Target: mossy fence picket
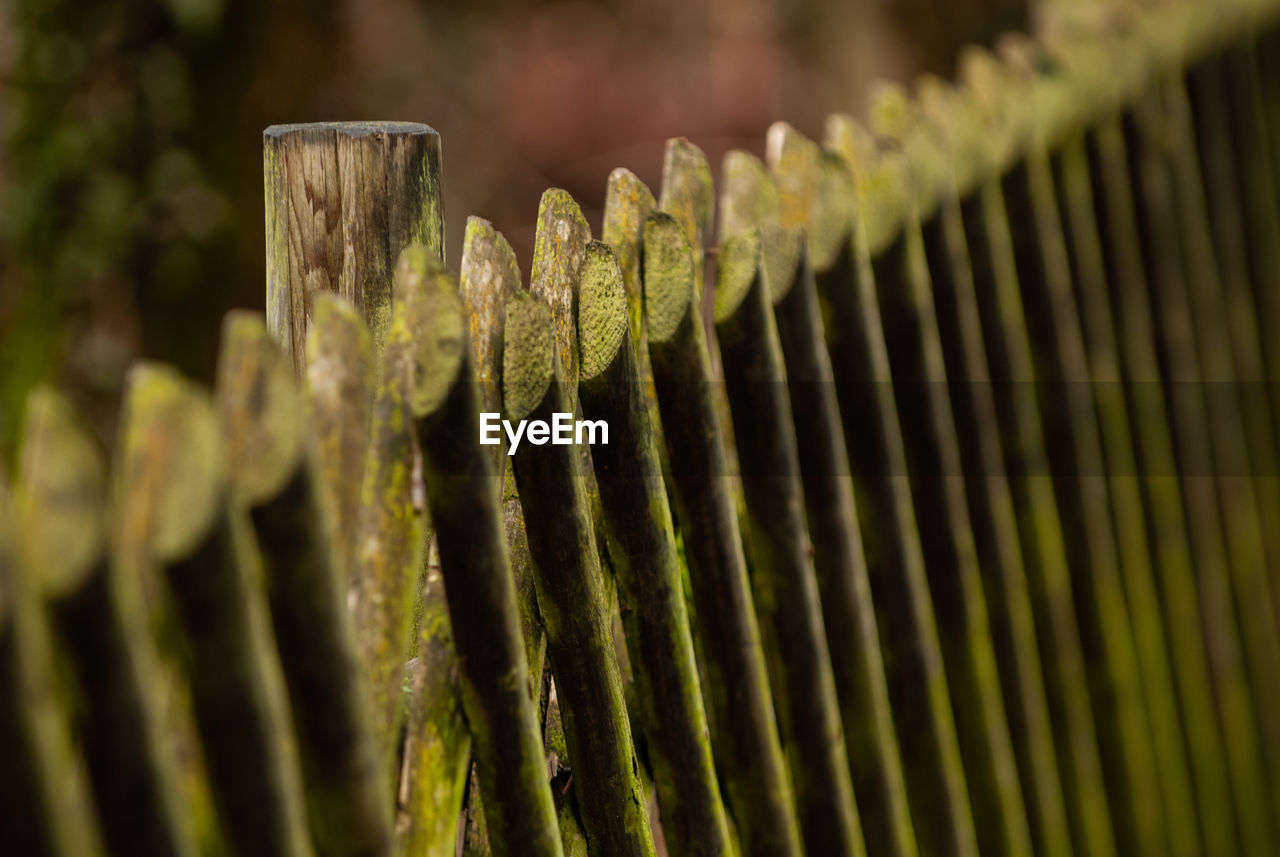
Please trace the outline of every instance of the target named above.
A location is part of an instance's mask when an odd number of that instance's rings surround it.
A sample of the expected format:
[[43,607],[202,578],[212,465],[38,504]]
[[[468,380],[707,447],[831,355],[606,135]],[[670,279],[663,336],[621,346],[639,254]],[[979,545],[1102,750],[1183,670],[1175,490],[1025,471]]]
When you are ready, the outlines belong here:
[[[110,463],[55,390],[31,395],[13,482],[0,478],[0,854],[78,857],[543,855],[747,857],[1213,857],[1280,854],[1280,4],[1263,0],[1166,0],[1120,7],[1060,3],[1040,34],[965,52],[958,80],[880,87],[869,123],[833,114],[819,143],[782,122],[768,130],[764,158],[729,152],[718,185],[704,153],[686,139],[670,140],[658,196],[624,168],[610,174],[600,241],[566,192],[544,193],[528,281],[507,240],[482,219],[469,220],[457,275],[444,265],[440,138],[424,124],[354,123],[270,127],[265,134],[267,312],[228,315],[212,393],[158,364],[133,369]],[[608,424],[608,444],[478,443],[483,415],[549,420],[558,412]]]

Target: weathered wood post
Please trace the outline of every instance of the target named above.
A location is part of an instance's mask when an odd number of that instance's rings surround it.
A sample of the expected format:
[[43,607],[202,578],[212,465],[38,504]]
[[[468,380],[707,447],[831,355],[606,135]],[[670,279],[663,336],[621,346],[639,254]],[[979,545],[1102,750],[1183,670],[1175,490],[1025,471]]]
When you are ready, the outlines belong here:
[[270,126],[264,133],[264,162],[267,259],[267,317],[269,327],[292,357],[299,374],[306,363],[306,338],[316,294],[333,291],[351,302],[362,314],[372,334],[375,353],[382,352],[391,315],[393,269],[400,252],[412,243],[421,243],[442,260],[444,233],[441,197],[441,148],[439,134],[424,124],[397,122],[357,123],[347,122]]
[[[419,653],[409,692],[426,703],[412,707],[403,755],[399,750],[404,665],[412,649],[411,612],[426,552],[426,516],[416,438],[403,400],[384,382],[371,391],[363,361],[383,367],[395,294],[392,283],[398,254],[412,244],[422,244],[434,259],[443,260],[440,137],[431,127],[412,122],[273,125],[264,132],[268,327],[290,355],[297,375],[307,375],[317,419],[318,443],[337,452],[368,445],[362,468],[354,451],[350,461],[326,463],[321,473],[331,527],[347,565],[360,660],[372,697],[373,727],[383,760],[404,756],[404,777],[398,798],[397,836],[419,847],[445,849],[454,836],[453,813],[459,803],[469,748],[455,687],[454,653],[440,580],[428,573],[422,586]],[[369,329],[368,354],[358,341],[345,363],[334,353],[339,344],[319,341],[312,326],[318,296],[332,292],[350,303]],[[342,490],[360,495],[359,503],[337,503],[332,479],[356,479],[363,469],[363,480]],[[332,394],[338,387],[372,394],[373,402],[352,403]],[[338,325],[335,335],[351,338],[340,314],[326,313],[325,326]],[[326,366],[308,366],[308,354],[324,355]]]

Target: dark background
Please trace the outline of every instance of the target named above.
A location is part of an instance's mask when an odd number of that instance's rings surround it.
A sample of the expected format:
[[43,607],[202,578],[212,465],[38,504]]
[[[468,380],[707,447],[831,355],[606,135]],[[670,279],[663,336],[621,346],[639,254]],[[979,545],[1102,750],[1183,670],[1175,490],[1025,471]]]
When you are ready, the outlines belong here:
[[427,122],[443,135],[447,262],[456,267],[466,215],[485,216],[507,235],[527,271],[538,199],[545,187],[563,186],[577,198],[597,232],[607,174],[622,165],[657,187],[665,138],[685,135],[706,150],[716,170],[724,150],[741,146],[762,155],[766,127],[781,118],[818,137],[828,111],[862,112],[868,85],[877,76],[909,81],[920,70],[949,73],[958,47],[1026,25],[1032,0],[632,0],[535,3],[495,0],[454,4],[424,0],[106,0],[0,0],[0,460],[9,463],[22,396],[38,380],[58,383],[71,392],[108,446],[126,367],[139,357],[167,360],[200,379],[212,376],[222,312],[234,306],[262,307],[264,288],[261,130],[271,123],[345,119],[397,119]]

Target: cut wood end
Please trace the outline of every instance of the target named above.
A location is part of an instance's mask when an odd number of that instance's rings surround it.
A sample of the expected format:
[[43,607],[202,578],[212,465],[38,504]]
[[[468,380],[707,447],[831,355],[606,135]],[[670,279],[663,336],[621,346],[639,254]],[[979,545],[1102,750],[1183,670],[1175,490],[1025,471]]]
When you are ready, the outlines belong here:
[[504,337],[503,372],[503,409],[508,418],[514,420],[524,419],[543,401],[553,380],[556,351],[553,320],[550,307],[528,293],[513,295],[507,306]]
[[439,137],[439,133],[426,124],[413,122],[395,121],[342,121],[336,122],[298,123],[270,125],[263,132],[264,141],[268,142],[303,134],[329,134],[356,137],[378,134],[390,136],[424,136]]
[[404,374],[410,411],[418,419],[432,414],[443,404],[459,375],[465,360],[466,339],[463,303],[454,276],[445,269],[434,254],[422,245],[413,245],[402,252],[397,272],[397,295],[401,298],[394,309],[390,339],[396,350],[390,357]]
[[602,240],[612,248],[618,259],[629,301],[637,303],[641,300],[641,286],[638,269],[645,219],[656,208],[657,204],[652,192],[635,174],[624,168],[615,168],[608,179],[602,226]]
[[586,248],[591,239],[590,228],[577,203],[567,191],[554,188],[546,190],[540,200],[530,281],[530,291],[548,304],[552,311],[561,368],[565,371],[566,386],[572,391],[571,398],[575,397],[578,368],[578,351],[576,339],[576,308],[578,281]]
[[502,341],[507,297],[521,290],[522,279],[515,254],[506,238],[487,221],[473,216],[468,219],[460,269],[460,288],[467,307],[467,323],[476,375],[482,398],[489,402],[485,409],[500,409],[498,381],[502,355]]
[[827,142],[831,149],[844,159],[853,176],[856,187],[856,209],[866,236],[869,252],[874,255],[888,245],[901,231],[910,208],[913,196],[905,161],[900,152],[884,151],[871,132],[851,117],[843,114],[833,114],[827,121]]
[[790,290],[800,259],[803,232],[796,226],[786,227],[781,221],[781,202],[778,184],[775,178],[760,160],[748,152],[737,150],[726,153],[722,169],[720,205],[720,241],[722,246],[734,236],[751,231],[757,232],[763,247],[763,263],[767,286],[774,301],[780,300]]
[[644,236],[644,282],[647,334],[651,342],[665,342],[675,334],[681,323],[696,305],[696,284],[692,251],[681,223],[672,215],[656,210],[647,217]]
[[218,417],[210,397],[169,367],[145,362],[136,365],[129,375],[124,408],[123,432],[126,468],[132,470],[135,463],[147,471],[133,476],[141,480],[140,490],[151,492],[154,510],[148,542],[153,558],[167,564],[188,557],[211,531],[226,497],[225,449]]
[[872,82],[870,89],[870,105],[869,116],[871,126],[876,134],[897,139],[903,139],[910,133],[916,122],[917,109],[905,87],[897,81],[878,79]]
[[620,347],[625,343],[628,329],[628,306],[620,270],[615,255],[607,245],[601,242],[593,242],[588,246],[581,279],[578,321],[579,342],[581,357],[581,375],[583,380],[594,379],[611,365]]
[[302,421],[300,411],[301,398],[293,377],[292,366],[272,340],[261,315],[246,311],[230,311],[224,319],[216,386],[217,398],[226,432],[228,469],[234,493],[242,500],[252,505],[266,501],[284,489],[303,462]]
[[715,294],[715,322],[719,324],[732,317],[738,310],[749,293],[760,269],[761,253],[761,241],[758,231],[752,230],[733,235],[721,245],[717,261],[717,278]]
[[37,386],[27,398],[19,457],[18,487],[15,510],[18,536],[25,561],[38,577],[40,589],[55,597],[71,592],[98,563],[106,550],[105,500],[106,496],[105,466],[99,451],[78,423],[70,403],[52,389]]
[[691,247],[699,258],[711,229],[714,204],[714,189],[712,172],[705,152],[685,138],[672,138],[666,142],[660,200],[660,208],[676,217],[684,228]]

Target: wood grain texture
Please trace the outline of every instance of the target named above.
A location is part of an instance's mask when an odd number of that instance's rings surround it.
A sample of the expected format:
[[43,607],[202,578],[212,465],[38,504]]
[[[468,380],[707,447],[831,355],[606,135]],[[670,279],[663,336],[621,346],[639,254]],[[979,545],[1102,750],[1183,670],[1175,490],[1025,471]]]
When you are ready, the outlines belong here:
[[377,123],[324,123],[270,126],[264,133],[264,158],[267,258],[267,318],[269,327],[293,359],[296,372],[301,376],[306,364],[306,341],[316,295],[334,291],[354,305],[368,324],[375,354],[380,354],[387,340],[393,300],[392,275],[401,250],[414,243],[425,245],[437,259],[443,260],[443,216],[441,200],[441,155],[439,135],[427,126],[414,123],[381,122]]

